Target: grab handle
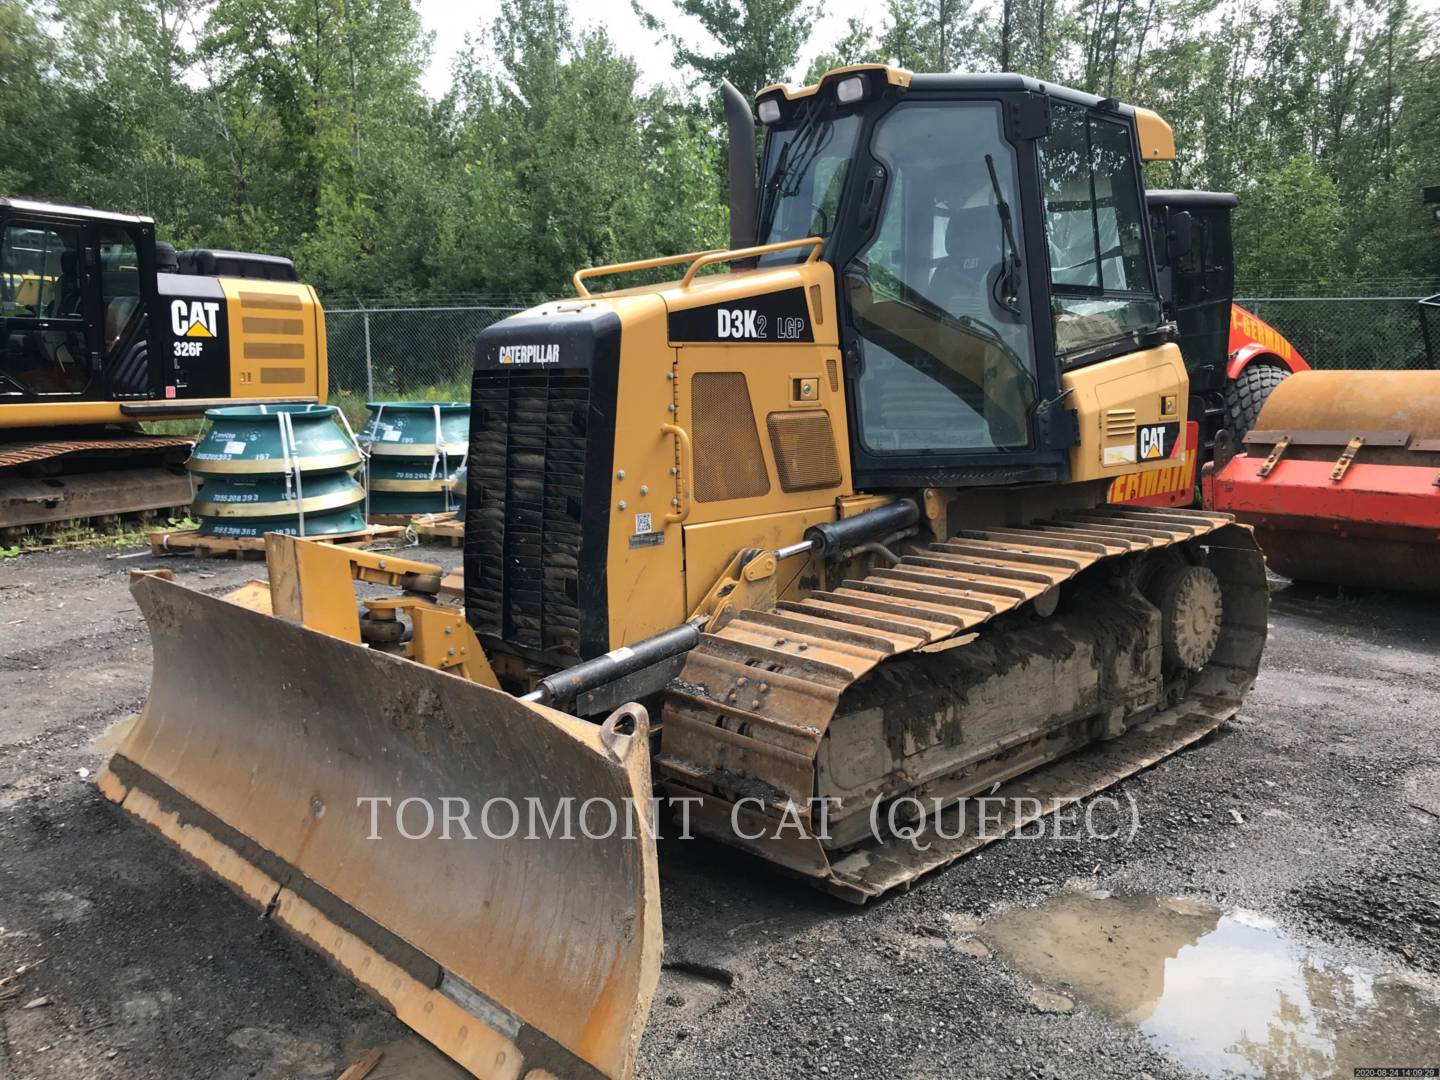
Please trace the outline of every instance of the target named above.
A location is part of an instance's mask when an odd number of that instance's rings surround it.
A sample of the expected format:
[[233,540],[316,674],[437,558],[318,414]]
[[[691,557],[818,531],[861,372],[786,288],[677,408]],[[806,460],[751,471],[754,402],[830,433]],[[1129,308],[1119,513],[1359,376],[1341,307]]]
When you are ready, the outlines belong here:
[[660,426],[662,433],[674,435],[679,447],[678,485],[680,493],[671,501],[676,510],[665,515],[666,523],[677,523],[685,521],[690,513],[692,497],[693,449],[691,438],[687,430],[675,424],[667,423]]

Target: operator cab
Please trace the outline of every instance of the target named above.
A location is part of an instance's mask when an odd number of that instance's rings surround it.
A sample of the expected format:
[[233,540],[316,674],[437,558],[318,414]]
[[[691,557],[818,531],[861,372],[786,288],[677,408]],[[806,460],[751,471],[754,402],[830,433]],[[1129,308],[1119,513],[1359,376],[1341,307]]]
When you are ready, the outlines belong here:
[[[122,401],[230,395],[224,319],[225,296],[217,277],[296,283],[294,264],[287,258],[229,251],[189,250],[176,253],[168,244],[157,244],[152,218],[18,199],[0,199],[0,404],[78,401]],[[172,341],[193,328],[176,324],[199,303],[209,325],[203,327],[203,340]]]
[[100,399],[124,395],[129,389],[121,373],[135,373],[127,358],[145,350],[141,326],[146,314],[146,297],[154,294],[155,256],[154,223],[148,218],[14,199],[0,199],[0,402],[64,399]]
[[1146,195],[1150,215],[1161,296],[1170,319],[1177,325],[1179,341],[1190,377],[1192,396],[1223,391],[1226,375],[1234,285],[1231,216],[1239,200],[1231,193],[1182,190],[1153,190]]
[[[831,71],[817,86],[798,91],[771,86],[757,96],[756,112],[767,128],[758,189],[755,242],[764,245],[816,236],[825,239],[823,258],[837,271],[856,484],[877,487],[940,482],[963,471],[967,484],[1066,480],[1066,452],[1079,438],[1061,402],[1063,372],[1163,342],[1169,335],[1154,268],[1141,174],[1142,161],[1174,156],[1171,131],[1154,113],[1014,75],[914,75],[881,65]],[[806,252],[791,250],[762,255],[760,265],[794,262]]]

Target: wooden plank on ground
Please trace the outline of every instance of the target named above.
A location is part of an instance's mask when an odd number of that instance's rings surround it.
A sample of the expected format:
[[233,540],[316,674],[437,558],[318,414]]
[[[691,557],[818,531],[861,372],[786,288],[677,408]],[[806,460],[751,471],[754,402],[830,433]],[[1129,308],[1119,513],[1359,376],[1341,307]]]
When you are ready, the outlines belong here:
[[[199,557],[247,559],[263,559],[265,552],[265,537],[231,537],[201,536],[197,528],[149,533],[150,550],[153,555],[178,554]],[[401,526],[371,525],[357,532],[309,538],[322,542],[361,547],[382,541],[403,539],[406,529]]]
[[365,1080],[379,1063],[384,1055],[384,1050],[380,1048],[375,1048],[366,1053],[361,1059],[349,1067],[340,1075],[339,1080]]

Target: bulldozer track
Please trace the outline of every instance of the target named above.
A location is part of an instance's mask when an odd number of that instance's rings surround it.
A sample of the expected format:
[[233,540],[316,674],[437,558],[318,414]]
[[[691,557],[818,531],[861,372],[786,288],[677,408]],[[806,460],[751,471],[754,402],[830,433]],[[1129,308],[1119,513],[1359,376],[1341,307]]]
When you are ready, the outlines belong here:
[[[754,784],[747,794],[764,801],[766,814],[779,816],[808,805],[814,794],[814,761],[844,692],[883,662],[909,652],[964,647],[990,621],[1029,602],[1047,603],[1047,594],[1104,560],[1161,549],[1234,526],[1231,515],[1194,510],[1106,507],[1064,513],[1020,527],[962,530],[954,537],[902,558],[898,564],[767,610],[743,610],[713,633],[706,633],[667,692],[663,713],[664,747],[656,762],[665,777],[691,791],[723,795],[717,777]],[[1202,706],[1208,731],[1225,717]]]

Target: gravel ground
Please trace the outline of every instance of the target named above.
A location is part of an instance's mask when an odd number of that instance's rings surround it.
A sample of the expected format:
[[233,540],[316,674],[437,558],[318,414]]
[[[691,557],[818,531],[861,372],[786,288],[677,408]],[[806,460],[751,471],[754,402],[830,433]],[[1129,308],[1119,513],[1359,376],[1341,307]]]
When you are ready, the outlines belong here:
[[[1028,981],[971,937],[977,923],[1007,905],[1036,905],[1068,888],[1174,895],[1263,913],[1322,956],[1374,970],[1440,978],[1440,615],[1432,605],[1379,595],[1351,598],[1284,587],[1274,595],[1270,644],[1259,683],[1241,716],[1205,742],[1120,786],[1139,808],[1141,827],[1131,841],[1037,839],[1004,841],[888,900],[860,910],[812,891],[746,857],[698,840],[661,842],[667,965],[642,1050],[641,1072],[649,1077],[1195,1076],[1138,1031],[1080,1000],[1071,1012],[1041,1011]],[[362,993],[220,886],[114,811],[87,782],[107,753],[94,740],[142,704],[150,668],[145,627],[124,586],[129,569],[164,565],[189,585],[219,593],[263,572],[259,564],[93,552],[50,553],[0,561],[0,981],[0,1065],[0,1080],[331,1078],[369,1047],[404,1037],[403,1029]],[[453,566],[459,553],[446,548],[416,554]]]

